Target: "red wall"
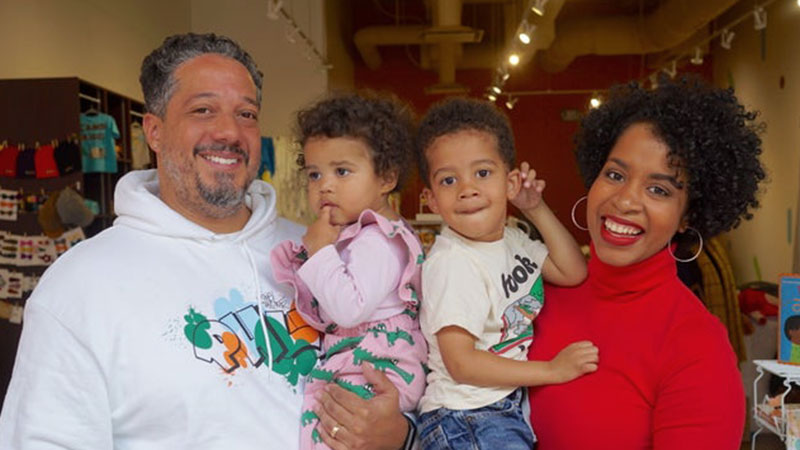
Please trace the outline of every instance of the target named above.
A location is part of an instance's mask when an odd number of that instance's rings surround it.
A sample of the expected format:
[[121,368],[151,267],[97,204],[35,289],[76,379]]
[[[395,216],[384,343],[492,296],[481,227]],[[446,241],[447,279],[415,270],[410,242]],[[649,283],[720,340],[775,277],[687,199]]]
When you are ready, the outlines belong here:
[[[522,95],[513,110],[507,110],[504,105],[505,97],[498,98],[497,105],[509,116],[515,136],[518,162],[528,160],[547,184],[544,194],[546,201],[581,243],[588,243],[588,235],[571,225],[570,210],[575,201],[585,193],[572,152],[572,140],[578,126],[578,122],[566,122],[561,119],[561,112],[566,109],[586,110],[590,94]],[[533,62],[514,71],[505,87],[505,91],[590,89],[603,90],[614,84],[640,78],[645,71],[641,56],[585,56],[576,59],[565,72],[549,74],[536,68]],[[437,75],[431,71],[423,71],[413,66],[403,48],[384,47],[380,49],[383,60],[381,67],[375,71],[368,69],[357,57],[354,77],[356,87],[390,91],[411,104],[420,116],[431,104],[443,98],[439,95],[425,95],[424,88],[436,83]],[[471,89],[470,96],[480,97],[491,82],[492,70],[462,70],[457,72],[457,81]],[[409,180],[403,192],[402,209],[404,217],[413,218],[418,208],[418,196],[424,186],[415,174]],[[711,63],[707,62],[699,68],[687,66],[681,69],[701,72],[710,79]],[[409,51],[419,53],[410,46]],[[578,209],[585,210],[585,203]],[[581,222],[586,223],[580,214]]]

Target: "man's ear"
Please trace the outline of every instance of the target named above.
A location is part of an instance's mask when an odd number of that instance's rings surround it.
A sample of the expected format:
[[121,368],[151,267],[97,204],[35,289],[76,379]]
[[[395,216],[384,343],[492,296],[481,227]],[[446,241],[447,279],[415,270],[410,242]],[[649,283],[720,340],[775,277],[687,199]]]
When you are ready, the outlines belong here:
[[521,172],[517,169],[513,169],[508,173],[507,178],[507,198],[510,200],[516,197],[520,191],[522,186],[522,181]]
[[423,194],[430,210],[434,213],[439,214],[439,208],[432,190],[427,187],[423,189]]
[[161,149],[161,133],[163,126],[163,120],[159,117],[151,113],[145,113],[143,120],[143,130],[148,144],[155,153],[159,153]]

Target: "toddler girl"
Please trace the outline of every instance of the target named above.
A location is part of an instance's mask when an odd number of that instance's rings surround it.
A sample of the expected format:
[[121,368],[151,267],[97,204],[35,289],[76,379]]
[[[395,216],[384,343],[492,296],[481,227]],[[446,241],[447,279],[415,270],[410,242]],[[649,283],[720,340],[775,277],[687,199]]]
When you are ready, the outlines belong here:
[[[411,117],[406,108],[387,98],[349,94],[323,100],[298,115],[299,135],[303,151],[299,161],[307,175],[309,203],[319,215],[303,237],[302,247],[288,240],[272,250],[271,261],[276,280],[293,285],[297,310],[310,325],[325,332],[321,364],[310,373],[306,382],[300,449],[322,448],[314,397],[327,383],[334,383],[366,399],[373,395],[358,366],[364,361],[383,371],[399,390],[401,410],[414,411],[426,385],[423,368],[427,355],[427,345],[419,329],[417,318],[420,288],[420,269],[423,258],[420,244],[412,230],[388,204],[388,195],[399,189],[401,176],[406,171],[411,153]],[[329,433],[334,438],[345,429],[337,427]]]

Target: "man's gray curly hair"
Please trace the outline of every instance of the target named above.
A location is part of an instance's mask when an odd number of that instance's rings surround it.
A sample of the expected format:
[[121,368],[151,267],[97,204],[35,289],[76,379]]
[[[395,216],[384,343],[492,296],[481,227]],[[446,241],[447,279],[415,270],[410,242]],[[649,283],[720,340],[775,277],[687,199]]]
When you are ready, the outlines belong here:
[[260,106],[261,101],[262,83],[263,75],[250,55],[233,40],[224,36],[219,36],[213,33],[203,34],[188,33],[170,36],[166,38],[161,46],[149,54],[142,62],[140,78],[140,82],[144,96],[147,111],[163,118],[166,112],[166,106],[175,89],[176,81],[174,77],[175,70],[183,63],[203,54],[214,53],[229,57],[241,63],[249,72],[257,88],[257,101]]

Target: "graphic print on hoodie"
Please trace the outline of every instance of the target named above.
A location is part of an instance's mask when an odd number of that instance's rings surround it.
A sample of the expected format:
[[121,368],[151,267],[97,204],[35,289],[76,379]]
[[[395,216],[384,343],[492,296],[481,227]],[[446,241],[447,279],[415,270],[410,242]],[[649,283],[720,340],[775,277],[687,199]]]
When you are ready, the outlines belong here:
[[[183,318],[186,324],[183,329],[185,336],[193,344],[195,358],[205,362],[217,364],[225,373],[232,373],[239,369],[265,367],[285,377],[292,386],[297,385],[299,378],[308,374],[316,364],[319,347],[319,333],[303,321],[296,311],[290,299],[282,296],[277,300],[272,292],[262,296],[263,324],[259,318],[258,305],[252,302],[246,303],[240,291],[232,288],[228,298],[219,298],[214,301],[215,318],[211,319],[191,307]],[[269,345],[265,339],[265,327]]]

